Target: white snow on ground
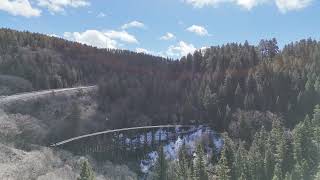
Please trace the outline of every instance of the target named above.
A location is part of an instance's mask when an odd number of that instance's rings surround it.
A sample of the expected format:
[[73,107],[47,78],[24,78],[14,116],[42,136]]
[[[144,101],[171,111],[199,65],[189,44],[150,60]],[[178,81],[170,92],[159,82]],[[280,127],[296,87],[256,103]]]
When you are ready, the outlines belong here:
[[149,171],[150,167],[150,165],[154,165],[158,157],[158,153],[154,151],[154,152],[149,153],[148,155],[148,159],[146,160],[142,160],[140,163],[141,170],[143,173],[147,173]]
[[[200,127],[198,128],[191,130],[191,133],[193,130],[195,131],[191,134],[178,137],[176,140],[164,145],[164,151],[166,155],[166,158],[169,159],[173,160],[177,159],[178,150],[179,150],[183,143],[185,143],[188,148],[189,153],[192,154],[195,152],[196,146],[199,141],[204,138],[209,138],[214,144],[218,151],[222,148],[223,142],[223,140],[213,131],[210,128],[206,127]],[[158,157],[158,155],[156,151],[152,151],[154,152],[149,153],[147,157],[147,159],[142,160],[140,164],[141,171],[144,173],[148,173],[151,167],[153,167]],[[160,133],[164,135],[162,137],[161,135],[161,140],[165,140],[166,136],[166,132],[162,130],[157,130],[156,134],[158,138]],[[207,146],[205,147],[208,153],[212,152],[211,148]],[[182,132],[181,131],[181,129],[176,129],[176,133]]]

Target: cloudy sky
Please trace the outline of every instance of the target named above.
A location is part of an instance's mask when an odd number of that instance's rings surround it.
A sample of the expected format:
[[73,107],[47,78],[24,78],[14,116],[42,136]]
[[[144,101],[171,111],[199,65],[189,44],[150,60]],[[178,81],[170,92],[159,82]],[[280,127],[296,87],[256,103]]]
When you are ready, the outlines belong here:
[[0,26],[20,30],[26,30],[56,36],[102,48],[118,48],[178,58],[196,49],[213,45],[219,45],[230,42],[242,42],[246,40],[255,45],[263,38],[277,38],[280,46],[292,41],[310,37],[319,40],[320,36],[320,0],[314,0],[0,0]]

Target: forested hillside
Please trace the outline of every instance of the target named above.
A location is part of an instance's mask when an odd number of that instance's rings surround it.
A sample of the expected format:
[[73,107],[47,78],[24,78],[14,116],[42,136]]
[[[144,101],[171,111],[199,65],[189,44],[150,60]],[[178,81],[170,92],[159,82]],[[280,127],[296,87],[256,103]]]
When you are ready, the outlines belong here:
[[[208,164],[213,165],[211,169],[204,168],[203,149],[200,144],[196,153],[201,155],[194,160],[181,151],[181,161],[189,162],[176,165],[184,171],[176,171],[188,176],[206,178],[212,176],[222,179],[293,179],[312,179],[318,170],[319,142],[318,138],[319,124],[319,106],[315,107],[320,101],[320,42],[310,39],[288,44],[282,50],[278,47],[276,39],[262,40],[256,47],[246,42],[242,44],[232,43],[196,51],[178,60],[168,59],[124,50],[100,49],[40,34],[16,31],[8,29],[0,29],[0,96],[26,91],[97,84],[99,88],[96,96],[100,120],[99,124],[103,125],[106,116],[109,126],[100,128],[120,128],[145,125],[174,124],[193,124],[208,125],[220,132],[226,132],[223,149],[215,154]],[[154,173],[159,175],[157,165]],[[160,176],[163,171],[163,166],[160,170]],[[77,124],[77,119],[71,122]]]
[[[196,52],[170,64],[167,73],[163,74],[159,72],[152,75],[143,75],[115,74],[101,82],[99,100],[101,109],[110,115],[110,119],[120,126],[131,126],[135,124],[161,124],[171,122],[186,124],[195,123],[209,124],[219,130],[228,130],[234,132],[236,128],[241,127],[253,130],[258,129],[263,125],[270,130],[272,120],[259,113],[264,112],[271,112],[284,120],[284,124],[288,127],[293,127],[307,113],[312,113],[312,109],[319,100],[320,84],[319,72],[320,53],[320,43],[309,39],[287,45],[280,52],[275,39],[271,40],[263,40],[257,47],[250,45],[246,42],[242,44],[233,43]],[[255,117],[264,116],[257,122],[249,121],[247,116]]]
[[[212,126],[219,130],[232,130],[235,122],[234,114],[237,113],[237,123],[246,126],[252,127],[258,125],[251,122],[240,121],[241,117],[249,116],[247,112],[251,111],[252,116],[269,111],[284,119],[284,124],[288,127],[292,127],[307,113],[312,113],[312,109],[319,99],[320,85],[320,43],[310,39],[288,44],[280,51],[276,39],[268,40],[262,40],[258,46],[252,46],[247,43],[241,44],[233,43],[220,46],[216,46],[201,50],[175,61],[149,55],[122,50],[100,49],[65,40],[36,33],[20,32],[8,29],[0,29],[0,70],[2,89],[3,94],[9,94],[10,87],[13,92],[75,86],[81,84],[100,84],[98,99],[100,110],[107,114],[116,127],[126,127],[134,125],[177,123],[204,123]],[[270,120],[259,124],[270,128]]]
[[319,157],[320,159],[320,143],[319,139],[320,125],[320,105],[315,107],[312,119],[308,116],[293,128],[293,130],[287,130],[279,120],[274,120],[272,124],[272,130],[268,131],[263,127],[255,134],[251,145],[247,145],[242,141],[232,140],[227,134],[223,134],[224,144],[221,149],[216,148],[214,151],[208,151],[200,142],[195,153],[190,153],[188,145],[183,144],[179,151],[178,159],[173,161],[166,159],[162,149],[159,150],[159,156],[150,178],[153,179],[172,180],[246,180],[318,180],[320,176]]
[[[151,73],[155,70],[161,71],[162,67],[166,65],[169,60],[149,55],[122,50],[106,49],[99,49],[53,37],[35,33],[25,32],[20,32],[8,29],[0,29],[0,74],[23,78],[29,82],[34,90],[43,89],[68,87],[83,84],[96,84],[98,79],[102,76],[108,77],[110,74],[123,71],[129,73]],[[2,79],[7,79],[10,77],[3,77]]]

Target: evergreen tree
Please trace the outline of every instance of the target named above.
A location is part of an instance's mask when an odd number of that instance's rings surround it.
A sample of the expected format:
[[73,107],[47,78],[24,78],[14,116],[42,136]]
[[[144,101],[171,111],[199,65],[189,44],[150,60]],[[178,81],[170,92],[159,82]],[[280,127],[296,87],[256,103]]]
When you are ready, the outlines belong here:
[[282,180],[283,179],[282,176],[282,172],[280,163],[277,163],[275,167],[274,174],[272,180]]
[[313,91],[315,86],[314,87],[314,83],[312,79],[308,78],[307,83],[306,81],[305,87],[306,91],[312,92]]
[[217,175],[219,180],[231,180],[231,174],[230,176],[231,169],[229,167],[226,155],[227,151],[227,150],[224,145],[222,150],[220,159],[218,165],[217,171]]
[[292,176],[291,173],[287,173],[284,180],[292,180]]
[[320,93],[320,76],[318,76],[315,82],[314,86],[314,90],[318,93]]
[[296,163],[292,172],[292,179],[295,180],[299,180],[303,179],[303,170],[299,163]]
[[241,139],[242,140],[248,142],[246,143],[250,143],[251,141],[251,130],[249,125],[246,120],[246,118],[245,120],[242,114],[240,114],[240,120],[239,131],[239,135]]
[[314,112],[312,121],[312,125],[311,125],[313,128],[313,134],[314,140],[316,144],[318,152],[320,151],[320,106],[318,105],[316,105],[314,109]]
[[243,106],[243,98],[244,96],[242,88],[241,88],[239,83],[238,82],[237,87],[235,91],[235,95],[234,106],[240,108],[244,107]]
[[265,177],[264,172],[264,160],[263,156],[260,152],[257,146],[255,145],[253,146],[251,146],[249,152],[248,161],[251,177],[253,179],[257,180],[261,180]]
[[212,151],[211,152],[211,158],[210,160],[213,165],[217,163],[219,160],[219,150],[216,146],[216,145],[213,141],[209,141],[209,147],[210,147]]
[[230,175],[231,179],[235,179],[235,170],[233,166],[234,164],[235,157],[234,157],[236,153],[235,152],[235,146],[231,138],[226,134],[227,133],[223,134],[223,138],[224,142],[223,149],[222,151],[225,151],[225,156],[227,165],[230,171]]
[[291,172],[294,167],[295,160],[294,160],[293,143],[293,138],[291,134],[292,133],[286,132],[284,133],[285,145],[285,149],[284,160],[282,166],[282,173],[285,174],[288,172]]
[[240,174],[239,180],[247,180],[247,178],[245,174],[246,173],[241,173],[241,176]]
[[164,151],[162,146],[159,148],[157,161],[156,161],[154,169],[154,174],[153,179],[156,180],[168,180],[168,161],[166,160]]
[[320,105],[316,105],[314,109],[314,112],[312,122],[314,126],[316,126],[320,127]]
[[294,156],[296,163],[300,166],[301,166],[303,176],[306,178],[312,174],[314,174],[317,169],[318,163],[319,153],[318,153],[316,145],[312,139],[313,139],[313,133],[310,122],[307,117],[306,120],[302,122],[301,122],[294,128],[293,133],[293,137],[294,141],[293,145],[294,149]]
[[183,143],[178,152],[178,159],[175,164],[175,175],[177,180],[187,180],[191,178],[191,172],[190,172],[188,156],[186,145],[187,144]]
[[314,180],[320,180],[320,168],[318,168],[318,171],[314,178]]
[[235,177],[238,178],[243,179],[247,179],[248,175],[249,175],[248,168],[248,164],[247,153],[242,142],[240,142],[237,152],[236,152],[234,165],[235,171]]
[[95,176],[93,171],[88,161],[86,160],[82,162],[81,169],[80,178],[79,176],[78,180],[95,180]]
[[206,170],[204,153],[203,148],[201,143],[200,142],[197,146],[196,151],[196,155],[194,165],[194,179],[197,180],[208,180],[208,175]]
[[274,168],[275,164],[274,153],[273,155],[270,142],[268,139],[266,146],[267,147],[265,151],[264,162],[264,169],[265,179],[267,180],[271,180],[273,176]]

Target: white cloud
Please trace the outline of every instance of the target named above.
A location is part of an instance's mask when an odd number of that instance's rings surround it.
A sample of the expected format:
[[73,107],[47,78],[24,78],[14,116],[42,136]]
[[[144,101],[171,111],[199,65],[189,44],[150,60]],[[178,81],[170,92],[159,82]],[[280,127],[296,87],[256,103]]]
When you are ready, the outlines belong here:
[[169,32],[166,33],[166,34],[161,37],[160,36],[160,40],[171,40],[176,38],[175,35]]
[[15,16],[33,17],[42,15],[41,14],[41,10],[37,9],[38,8],[33,8],[28,0],[0,0],[0,10],[5,11]]
[[236,0],[236,3],[240,6],[248,10],[250,10],[254,7],[259,5],[260,4],[266,3],[269,0]]
[[122,45],[118,42],[120,41],[126,43],[138,43],[137,39],[132,35],[128,33],[125,31],[116,31],[112,30],[106,31],[91,30],[87,30],[83,32],[65,32],[64,35],[65,38],[74,41],[93,46],[100,48],[117,48]]
[[287,11],[296,10],[302,9],[308,6],[312,3],[313,0],[276,0],[276,4],[279,9],[282,13],[286,13]]
[[192,5],[197,8],[201,8],[205,6],[212,6],[216,7],[223,3],[234,3],[244,8],[249,10],[258,5],[267,2],[271,0],[184,0],[184,2],[185,2]]
[[65,8],[70,7],[76,8],[81,7],[88,6],[91,4],[86,0],[36,0],[38,1],[38,5],[42,7],[48,8],[49,11],[53,13],[60,12],[64,12],[65,10]]
[[46,34],[49,36],[53,37],[60,38],[60,36],[55,34]]
[[208,36],[209,34],[207,30],[205,30],[207,29],[203,27],[198,25],[193,25],[189,27],[186,29],[186,30],[190,32],[192,32],[200,36]]
[[64,33],[64,37],[70,40],[85,44],[93,46],[100,48],[117,48],[117,44],[118,45],[116,41],[112,39],[107,36],[102,32],[95,30],[88,30],[84,32],[66,32]]
[[280,11],[284,13],[291,10],[295,10],[302,9],[310,5],[313,0],[183,0],[184,3],[190,4],[194,7],[197,8],[201,8],[207,6],[212,6],[216,7],[224,3],[232,3],[242,7],[248,10],[250,10],[254,7],[267,3],[272,2],[274,2]]
[[121,27],[122,29],[135,28],[145,28],[145,25],[141,22],[137,21],[133,21],[131,22],[130,22],[126,24],[125,24]]
[[183,41],[180,41],[177,45],[173,45],[169,46],[168,50],[167,50],[166,54],[171,57],[181,57],[187,55],[189,53],[193,53],[196,49],[193,44],[189,44]]
[[146,49],[142,48],[136,48],[136,52],[138,53],[142,53],[149,54],[151,53]]
[[197,8],[201,8],[205,6],[216,6],[220,4],[220,3],[231,2],[234,0],[184,0],[184,2],[185,2],[192,5],[193,6]]
[[111,31],[106,31],[104,34],[107,36],[112,39],[116,39],[127,43],[135,43],[137,44],[138,42],[136,38],[134,38],[136,37],[130,34],[125,31],[119,31],[109,30]]
[[97,15],[98,18],[102,18],[107,16],[105,13],[101,12]]

